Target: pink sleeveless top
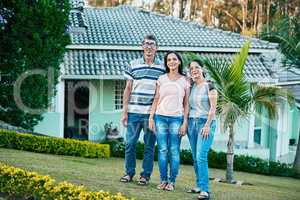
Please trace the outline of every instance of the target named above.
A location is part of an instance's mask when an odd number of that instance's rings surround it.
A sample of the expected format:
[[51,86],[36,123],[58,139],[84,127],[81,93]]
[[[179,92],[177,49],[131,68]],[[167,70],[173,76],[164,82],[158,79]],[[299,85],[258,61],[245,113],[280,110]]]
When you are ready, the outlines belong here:
[[190,86],[189,82],[188,82],[184,76],[183,76],[178,79],[173,81],[168,78],[167,74],[162,75],[158,78],[157,83],[160,87],[159,91],[159,95],[160,95],[157,107],[156,114],[160,115],[169,116],[181,116],[185,113],[184,112],[183,102],[185,94],[185,90],[189,88]]

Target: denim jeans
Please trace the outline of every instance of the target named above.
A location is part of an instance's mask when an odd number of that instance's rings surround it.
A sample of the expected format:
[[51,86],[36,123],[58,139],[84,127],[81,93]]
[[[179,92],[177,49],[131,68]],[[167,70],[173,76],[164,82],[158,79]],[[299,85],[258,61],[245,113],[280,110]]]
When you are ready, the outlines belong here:
[[[156,133],[158,148],[158,162],[160,174],[160,181],[165,182],[169,181],[170,182],[175,184],[179,169],[180,159],[180,148],[181,138],[179,134],[179,131],[183,121],[183,117],[172,117],[159,115],[155,115],[154,119],[155,121],[155,125]],[[168,180],[168,159],[170,162],[170,175]]]
[[149,180],[153,170],[154,153],[154,149],[156,140],[155,134],[149,129],[148,124],[149,116],[148,114],[144,114],[128,113],[128,121],[126,137],[125,154],[125,170],[127,174],[133,177],[135,175],[136,161],[136,145],[140,135],[142,129],[144,133],[144,144],[145,146],[142,166],[143,170],[140,175],[148,180]]
[[196,183],[197,187],[201,189],[201,191],[209,192],[209,187],[208,166],[208,153],[213,141],[216,125],[216,121],[214,120],[211,122],[209,136],[206,140],[201,135],[201,130],[204,126],[207,120],[206,118],[189,118],[188,127],[188,136],[190,143],[192,151],[193,161],[194,170],[196,175]]

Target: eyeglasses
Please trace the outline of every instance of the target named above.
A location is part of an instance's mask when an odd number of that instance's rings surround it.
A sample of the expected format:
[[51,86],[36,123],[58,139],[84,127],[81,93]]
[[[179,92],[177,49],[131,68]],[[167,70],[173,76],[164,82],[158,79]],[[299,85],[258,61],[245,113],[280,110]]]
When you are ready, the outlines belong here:
[[156,43],[152,42],[154,43],[146,42],[142,44],[142,47],[145,48],[155,48],[156,47]]

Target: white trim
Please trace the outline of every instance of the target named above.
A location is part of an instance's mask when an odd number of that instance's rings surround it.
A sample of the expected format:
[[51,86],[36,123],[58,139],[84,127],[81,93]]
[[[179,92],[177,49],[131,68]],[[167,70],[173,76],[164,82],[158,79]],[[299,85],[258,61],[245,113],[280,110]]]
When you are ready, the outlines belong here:
[[102,80],[100,80],[99,83],[100,94],[99,95],[99,100],[100,106],[99,104],[100,112],[103,113],[104,111],[103,105],[104,103],[104,98],[103,100],[104,96],[104,90],[103,92],[104,88],[104,81]]
[[287,85],[295,85],[300,84],[300,81],[287,81],[283,82],[278,82],[276,85],[282,86]]
[[111,114],[122,113],[123,110],[114,110],[110,111],[101,111],[101,114]]
[[70,79],[85,80],[85,79],[88,80],[90,79],[95,80],[123,80],[124,78],[124,76],[122,75],[64,75],[63,74],[62,79]]
[[262,79],[256,78],[248,78],[247,81],[252,83],[256,83],[264,85],[275,85],[278,81],[277,79],[269,78],[260,78]]
[[255,121],[255,114],[254,114],[255,112],[253,106],[252,108],[253,112],[250,116],[249,121],[248,137],[248,141],[247,145],[248,149],[253,148],[254,148],[254,137]]
[[[62,74],[61,79],[67,80],[68,79],[87,80],[125,80],[124,76],[122,75],[63,75]],[[250,82],[257,82],[261,84],[277,85],[277,80],[275,79],[261,78],[263,79],[254,78],[256,79],[250,78],[248,79],[246,79]]]
[[57,105],[57,109],[56,107],[58,114],[59,112],[60,120],[60,131],[59,136],[62,138],[64,138],[64,119],[65,111],[64,113],[65,104],[64,106],[65,100],[65,82],[64,80],[60,80],[58,84],[57,94],[58,100]]
[[[227,48],[207,47],[185,47],[179,46],[181,47],[175,46],[162,46],[157,50],[162,51],[171,51],[169,50],[176,51],[182,51],[203,52],[214,52],[231,53],[235,53],[240,52],[240,48]],[[142,46],[134,46],[130,45],[126,46],[118,45],[81,45],[73,44],[71,45],[67,45],[66,48],[69,49],[73,50],[77,49],[90,50],[138,50],[142,50]],[[278,50],[275,48],[271,49],[249,49],[249,53],[269,53]]]

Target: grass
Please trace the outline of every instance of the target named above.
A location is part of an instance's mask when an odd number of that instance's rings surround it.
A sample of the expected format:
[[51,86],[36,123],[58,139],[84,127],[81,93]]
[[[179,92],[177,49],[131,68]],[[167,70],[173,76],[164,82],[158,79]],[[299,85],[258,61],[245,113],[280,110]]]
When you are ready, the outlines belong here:
[[[119,178],[123,173],[123,159],[116,158],[104,159],[90,159],[77,157],[53,155],[34,153],[10,149],[0,148],[0,162],[2,162],[28,170],[37,172],[44,175],[49,175],[58,181],[67,181],[79,185],[83,185],[92,190],[102,190],[114,193],[120,192],[129,197],[133,197],[140,200],[173,199],[187,200],[196,199],[196,195],[184,193],[187,188],[193,186],[194,180],[194,174],[192,166],[184,165],[180,165],[180,173],[177,179],[176,189],[174,192],[160,191],[155,188],[159,181],[159,176],[157,163],[155,163],[153,175],[149,186],[146,187],[137,185],[136,182],[124,184],[119,182]],[[300,193],[300,180],[291,178],[266,176],[239,172],[235,172],[235,179],[241,180],[255,184],[252,186],[244,186],[232,185],[221,183],[210,182],[211,191],[213,194],[212,199],[219,200],[231,200],[229,199],[240,200],[295,200],[299,199]],[[225,170],[210,169],[210,177],[224,177]],[[140,172],[141,161],[137,160],[137,172]]]

